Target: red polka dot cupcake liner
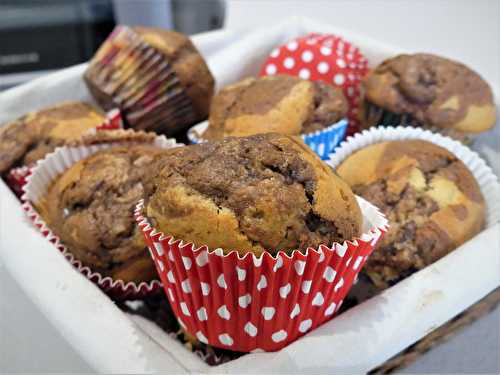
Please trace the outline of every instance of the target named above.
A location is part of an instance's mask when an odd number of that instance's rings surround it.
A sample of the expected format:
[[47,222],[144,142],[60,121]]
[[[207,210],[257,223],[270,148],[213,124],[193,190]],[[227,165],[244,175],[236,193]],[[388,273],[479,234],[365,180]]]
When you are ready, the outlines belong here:
[[357,47],[337,35],[312,33],[305,36],[294,39],[285,44],[274,49],[264,63],[260,72],[261,76],[269,75],[284,74],[295,76],[313,81],[320,80],[342,89],[349,104],[348,117],[350,123],[346,133],[350,135],[359,129],[358,116],[358,111],[360,96],[360,82],[368,72],[368,61]]
[[201,342],[216,347],[242,352],[279,350],[308,332],[332,318],[339,309],[354,280],[380,239],[388,228],[388,222],[378,209],[357,196],[364,218],[363,234],[358,238],[329,246],[322,245],[317,248],[308,248],[305,253],[296,250],[289,254],[281,251],[275,256],[265,253],[258,257],[251,253],[240,256],[235,250],[225,255],[221,249],[210,250],[205,246],[198,247],[167,235],[154,228],[144,214],[144,200],[138,203],[135,213],[138,226],[142,229],[151,254],[154,260],[168,299],[180,325]]
[[[27,183],[27,178],[32,172],[32,166],[24,166],[20,167],[17,167],[10,170],[5,177],[5,180],[7,184],[19,199],[23,194],[23,186]],[[96,131],[101,130],[115,130],[123,128],[123,123],[120,111],[118,109],[114,109],[108,112],[107,112],[105,121],[100,125],[95,128]]]
[[[114,300],[135,299],[141,298],[162,288],[159,280],[137,283],[118,280],[103,275],[86,266],[74,256],[69,248],[64,245],[60,239],[47,225],[35,208],[35,203],[42,198],[55,178],[77,162],[99,151],[118,145],[132,145],[138,142],[115,142],[111,143],[96,144],[91,146],[67,147],[60,147],[40,161],[32,168],[32,172],[26,179],[26,183],[23,187],[22,206],[27,216],[43,236],[56,247],[75,269],[99,287]],[[164,136],[159,136],[154,139],[153,145],[163,148],[169,148],[183,146],[172,139],[168,139]],[[130,130],[123,133],[129,132],[134,133]]]

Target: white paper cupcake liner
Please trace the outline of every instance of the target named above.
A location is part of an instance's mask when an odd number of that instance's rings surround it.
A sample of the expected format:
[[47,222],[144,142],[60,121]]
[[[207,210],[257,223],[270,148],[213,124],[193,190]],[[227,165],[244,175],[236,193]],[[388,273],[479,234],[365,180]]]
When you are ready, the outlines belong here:
[[497,177],[483,159],[475,152],[466,146],[459,142],[443,135],[419,128],[403,127],[400,126],[396,127],[374,127],[349,137],[336,148],[327,162],[334,169],[345,159],[354,152],[369,145],[386,141],[413,139],[418,139],[431,142],[446,149],[452,153],[463,162],[478,182],[486,203],[486,227],[489,227],[500,221],[500,185]]
[[[27,183],[23,187],[24,195],[22,196],[23,208],[29,218],[44,236],[58,248],[66,259],[81,273],[96,284],[109,295],[115,299],[136,298],[146,295],[161,288],[161,282],[157,280],[139,283],[129,282],[125,283],[121,280],[115,280],[108,276],[103,275],[82,264],[50,229],[36,210],[33,204],[43,197],[53,180],[64,171],[80,160],[85,158],[97,152],[111,147],[144,143],[132,141],[133,142],[115,142],[99,144],[89,146],[69,147],[60,147],[35,164],[32,170],[32,174],[26,178]],[[183,146],[172,139],[168,139],[164,136],[157,136],[151,144],[160,148],[169,148]],[[134,132],[130,130],[125,132]]]

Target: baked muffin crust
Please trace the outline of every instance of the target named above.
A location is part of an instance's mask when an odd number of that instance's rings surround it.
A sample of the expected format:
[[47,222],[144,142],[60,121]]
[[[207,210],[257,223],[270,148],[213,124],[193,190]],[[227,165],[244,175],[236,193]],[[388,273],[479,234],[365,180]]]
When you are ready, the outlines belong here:
[[479,232],[483,226],[485,217],[485,203],[477,182],[463,163],[455,156],[445,149],[431,143],[419,140],[385,142],[369,146],[356,152],[341,163],[337,169],[338,174],[351,186],[354,192],[379,207],[387,216],[391,226],[379,246],[370,257],[363,270],[379,287],[383,288],[434,262],[447,254]]
[[267,251],[274,254],[281,250],[287,251],[300,250],[352,239],[360,234],[362,219],[360,209],[349,187],[341,180],[298,138],[269,133],[241,138],[227,138],[223,141],[201,144],[172,150],[169,158],[163,160],[163,167],[155,182],[156,190],[146,203],[147,215],[158,229],[176,238],[199,245],[206,244],[210,249],[221,248],[226,252],[237,250],[241,254],[251,251],[257,254]]
[[345,117],[347,110],[347,102],[341,90],[321,82],[312,82],[295,77],[282,75],[256,78],[248,78],[237,83],[224,88],[214,97],[211,107],[209,119],[209,126],[201,137],[210,140],[219,140],[228,136],[246,136],[261,133],[276,132],[281,134],[296,135],[317,131],[331,125]]
[[417,123],[421,125],[446,129],[452,129],[457,132],[468,133],[476,133],[488,130],[494,125],[496,119],[495,108],[491,88],[478,74],[462,64],[445,58],[429,54],[420,53],[411,55],[400,55],[385,61],[374,69],[363,81],[363,87],[365,99],[361,109],[361,120],[365,127],[378,125],[380,121],[370,104],[392,113],[404,116],[402,123]]
[[87,103],[79,102],[67,102],[30,113],[0,128],[0,174],[4,173],[13,167],[32,164],[54,150],[58,146],[64,145],[77,139],[91,129],[101,125],[105,119],[104,114]]
[[76,258],[93,270],[116,279],[138,282],[148,281],[156,277],[155,267],[149,255],[141,232],[137,229],[133,215],[133,209],[136,203],[152,189],[152,177],[158,170],[159,159],[164,155],[165,150],[146,144],[138,144],[130,146],[117,146],[99,152],[74,164],[55,180],[42,200],[36,204],[36,208],[51,229],[62,241]]

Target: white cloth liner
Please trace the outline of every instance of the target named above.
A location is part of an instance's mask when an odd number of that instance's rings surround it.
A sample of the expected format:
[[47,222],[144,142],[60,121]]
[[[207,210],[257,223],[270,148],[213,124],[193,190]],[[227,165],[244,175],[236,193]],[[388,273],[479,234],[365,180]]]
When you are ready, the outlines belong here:
[[[496,224],[439,261],[368,301],[349,310],[279,352],[251,354],[212,369],[149,321],[123,313],[95,286],[73,269],[57,250],[34,229],[22,211],[18,202],[4,184],[0,181],[0,223],[10,221],[10,225],[0,225],[0,254],[6,267],[26,293],[73,347],[98,371],[128,373],[147,372],[178,373],[193,372],[236,373],[279,372],[350,373],[364,373],[383,362],[486,295],[500,285],[500,225]],[[378,63],[384,58],[402,51],[364,36],[307,19],[291,18],[285,22],[244,34],[231,31],[219,31],[196,36],[192,39],[205,55],[220,87],[249,74],[256,74],[265,57],[275,45],[283,43],[290,38],[313,31],[337,33],[360,47],[372,66]],[[42,78],[0,94],[0,124],[27,112],[63,100],[91,100],[81,77],[86,65],[82,64]],[[479,140],[473,147],[486,157],[495,171],[500,171],[498,152]],[[16,240],[21,236],[26,248],[20,249]],[[481,270],[479,275],[468,270]]]

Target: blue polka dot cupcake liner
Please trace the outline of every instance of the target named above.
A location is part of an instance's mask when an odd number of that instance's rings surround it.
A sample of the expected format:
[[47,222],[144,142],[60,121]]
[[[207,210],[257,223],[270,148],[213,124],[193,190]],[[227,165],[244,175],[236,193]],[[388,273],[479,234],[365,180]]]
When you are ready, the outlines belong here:
[[[322,160],[328,160],[331,152],[344,140],[348,124],[348,120],[344,118],[336,123],[331,125],[324,129],[311,133],[301,135],[302,139]],[[195,144],[206,142],[207,141],[200,136],[204,133],[208,126],[208,122],[206,121],[192,127],[187,134],[190,143]]]

